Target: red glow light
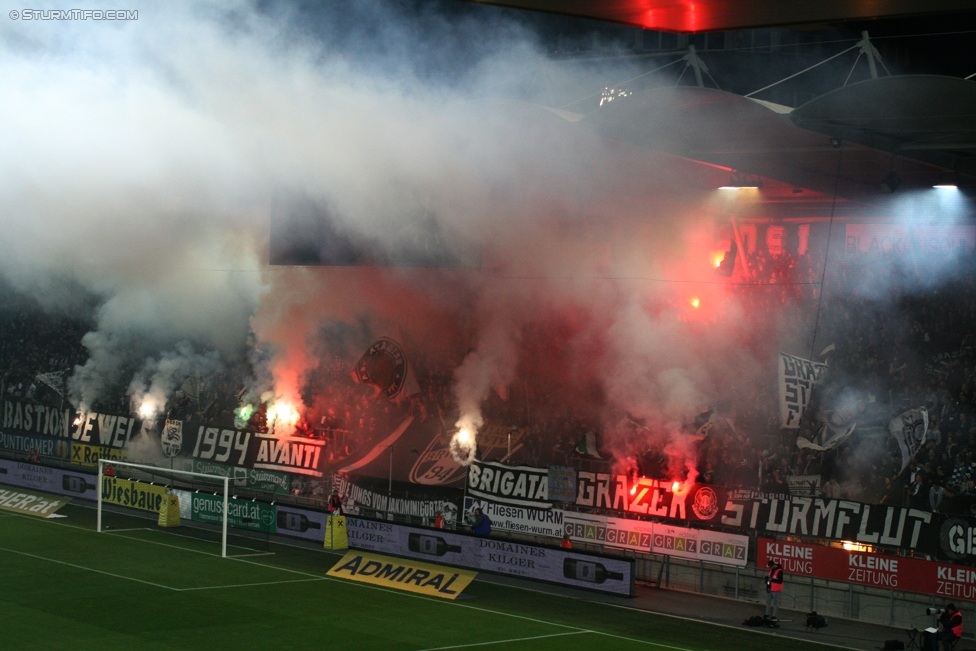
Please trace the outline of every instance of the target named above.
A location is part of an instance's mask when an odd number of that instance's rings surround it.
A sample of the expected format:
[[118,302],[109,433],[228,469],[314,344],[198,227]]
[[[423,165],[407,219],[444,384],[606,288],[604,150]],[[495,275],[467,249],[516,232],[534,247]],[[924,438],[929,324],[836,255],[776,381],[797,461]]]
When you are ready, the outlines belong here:
[[630,493],[631,495],[635,495],[636,493],[637,488],[636,484],[631,488]]
[[690,303],[693,308],[698,309],[700,305],[700,300],[698,297],[694,297],[690,299]]
[[674,481],[672,485],[672,491],[674,492],[678,492],[678,489],[679,491],[681,485],[679,481]]

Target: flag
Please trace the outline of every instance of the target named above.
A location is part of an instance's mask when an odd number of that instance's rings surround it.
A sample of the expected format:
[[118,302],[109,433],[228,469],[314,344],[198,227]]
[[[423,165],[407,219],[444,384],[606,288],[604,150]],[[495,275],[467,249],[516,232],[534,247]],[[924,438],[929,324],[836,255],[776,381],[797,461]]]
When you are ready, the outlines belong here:
[[781,427],[791,429],[798,429],[804,412],[809,403],[813,387],[822,376],[826,365],[786,354],[781,352],[778,361],[778,373],[780,396],[781,418]]
[[367,349],[350,374],[355,383],[373,385],[376,397],[382,394],[392,400],[399,400],[418,393],[420,389],[404,349],[398,341],[389,337],[381,337]]
[[926,408],[921,408],[909,410],[892,419],[889,424],[889,431],[898,443],[902,458],[901,470],[905,469],[911,460],[915,456],[926,440],[928,431],[928,417]]
[[696,431],[695,436],[701,440],[705,439],[710,434],[716,420],[716,410],[712,408],[698,414],[695,419],[694,424]]
[[583,437],[576,446],[575,451],[580,454],[586,456],[590,456],[598,458],[602,458],[597,450],[596,435],[591,432],[586,432]]
[[804,449],[810,449],[816,451],[826,451],[837,447],[838,445],[851,436],[856,427],[856,422],[843,427],[836,428],[824,423],[815,435],[810,440],[800,437],[797,438],[797,447]]
[[41,373],[37,374],[35,380],[46,385],[63,397],[64,382],[62,370],[57,372]]
[[200,379],[194,376],[191,376],[186,379],[180,388],[186,396],[198,403],[200,398],[199,391]]

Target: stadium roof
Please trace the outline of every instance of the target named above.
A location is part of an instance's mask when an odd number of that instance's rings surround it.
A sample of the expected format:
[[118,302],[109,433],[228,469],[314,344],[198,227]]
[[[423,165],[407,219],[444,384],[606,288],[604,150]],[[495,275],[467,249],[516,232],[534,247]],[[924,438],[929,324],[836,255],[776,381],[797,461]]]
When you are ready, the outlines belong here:
[[971,0],[616,0],[491,0],[482,3],[607,21],[647,29],[677,32],[695,32],[803,24],[916,15],[973,9]]

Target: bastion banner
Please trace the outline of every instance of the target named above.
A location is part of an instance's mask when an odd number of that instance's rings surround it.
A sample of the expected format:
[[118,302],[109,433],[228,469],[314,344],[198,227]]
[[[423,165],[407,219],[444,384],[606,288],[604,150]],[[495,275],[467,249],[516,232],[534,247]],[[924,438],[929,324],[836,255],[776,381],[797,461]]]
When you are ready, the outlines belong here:
[[619,595],[634,596],[634,561],[602,557],[520,543],[406,526],[388,522],[373,521],[348,517],[347,521],[348,539],[350,549],[365,550],[471,569],[534,579]]
[[957,599],[976,600],[976,569],[933,561],[846,550],[842,548],[778,541],[760,537],[758,541],[757,565],[763,568],[770,559],[780,562],[787,574],[799,575],[937,596],[948,600]]

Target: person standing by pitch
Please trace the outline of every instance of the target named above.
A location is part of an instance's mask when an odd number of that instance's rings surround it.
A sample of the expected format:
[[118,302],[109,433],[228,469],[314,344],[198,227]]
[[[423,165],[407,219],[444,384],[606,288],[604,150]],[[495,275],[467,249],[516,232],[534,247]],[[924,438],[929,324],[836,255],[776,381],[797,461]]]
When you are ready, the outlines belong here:
[[765,613],[766,617],[775,620],[777,619],[781,593],[783,588],[783,570],[781,565],[774,560],[769,560],[767,564],[768,570],[766,578],[766,608]]

